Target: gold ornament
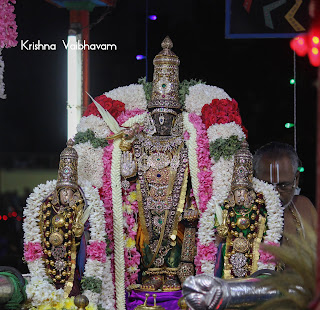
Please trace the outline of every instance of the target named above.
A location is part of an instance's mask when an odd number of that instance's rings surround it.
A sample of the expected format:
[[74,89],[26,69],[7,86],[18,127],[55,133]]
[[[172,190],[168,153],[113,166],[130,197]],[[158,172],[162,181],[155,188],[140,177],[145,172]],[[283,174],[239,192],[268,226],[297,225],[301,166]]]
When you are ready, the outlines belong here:
[[247,229],[250,225],[250,220],[246,217],[239,217],[237,220],[236,225],[242,230],[243,230]]
[[249,249],[249,241],[245,238],[242,236],[241,236],[237,238],[233,241],[233,247],[236,252],[244,253],[248,251]]
[[63,242],[63,235],[60,234],[62,233],[56,232],[55,232],[51,234],[49,238],[49,242],[54,246],[60,246]]
[[54,216],[52,220],[53,226],[56,228],[60,228],[64,226],[65,224],[65,220],[63,215],[59,214],[58,214]]

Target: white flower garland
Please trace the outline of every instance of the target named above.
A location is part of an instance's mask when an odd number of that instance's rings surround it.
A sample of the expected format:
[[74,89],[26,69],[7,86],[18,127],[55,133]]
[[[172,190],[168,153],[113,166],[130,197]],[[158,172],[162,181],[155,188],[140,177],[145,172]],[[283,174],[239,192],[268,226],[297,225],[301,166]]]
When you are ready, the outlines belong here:
[[80,184],[86,182],[90,182],[90,184],[98,188],[98,189],[102,187],[103,183],[102,176],[103,178],[104,171],[103,158],[104,150],[102,147],[94,148],[91,143],[88,141],[84,143],[75,144],[74,148],[78,154],[78,179]]
[[198,166],[197,153],[196,151],[198,147],[196,139],[197,139],[197,133],[196,129],[193,124],[189,121],[189,113],[185,112],[183,112],[183,122],[184,130],[186,130],[189,134],[190,135],[189,140],[186,141],[188,152],[189,167],[190,171],[192,185],[193,193],[194,194],[197,206],[199,206],[199,183],[198,176],[199,170]]
[[109,128],[103,119],[97,116],[93,115],[88,115],[90,116],[85,116],[81,118],[79,123],[77,126],[77,132],[85,132],[88,130],[92,130],[97,138],[105,138],[110,135],[110,130]]
[[105,92],[104,95],[114,100],[122,101],[125,105],[125,109],[127,110],[138,109],[146,110],[147,108],[147,102],[145,97],[145,93],[142,85],[136,84],[130,84],[132,85],[117,88],[108,92]]
[[[125,271],[124,248],[124,233],[123,228],[124,224],[123,215],[122,199],[121,180],[120,167],[121,155],[122,153],[119,147],[120,141],[115,139],[114,144],[114,148],[112,154],[111,177],[113,208],[114,237],[115,249],[114,248],[115,262],[115,277],[116,297],[116,301],[117,309],[125,309]],[[146,113],[144,113],[130,118],[122,125],[125,127],[129,127],[136,123],[143,123]]]
[[[50,283],[45,271],[44,259],[40,258],[28,263],[28,267],[31,275],[31,279],[26,288],[27,296],[31,301],[33,306],[39,306],[43,304],[51,304],[59,301],[64,298],[64,293],[63,289],[57,289]],[[25,220],[23,225],[24,233],[24,242],[41,242],[41,235],[39,223],[39,215],[41,211],[42,202],[53,192],[56,186],[56,180],[49,181],[36,187],[27,200],[26,206],[24,210],[24,214]],[[89,218],[90,226],[90,238],[89,243],[96,241],[104,241],[104,230],[105,224],[103,204],[100,198],[98,190],[94,188],[87,182],[82,188],[85,194],[88,205],[91,209]],[[103,280],[103,276],[104,272],[110,272],[110,263],[106,262],[104,267],[108,267],[108,271],[99,265],[102,263],[88,259],[85,266],[85,276],[93,276]],[[85,291],[86,295],[91,298],[90,302],[94,307],[99,303],[99,299],[89,291]],[[112,296],[113,288],[112,280],[106,288],[107,296]]]
[[113,206],[113,214],[114,236],[115,275],[116,303],[117,309],[125,309],[125,280],[124,282],[125,274],[124,246],[124,233],[123,228],[124,222],[123,218],[122,201],[121,176],[120,170],[121,152],[119,147],[120,141],[118,139],[114,141],[114,148],[112,154],[111,177],[112,196]]
[[197,84],[189,88],[189,93],[186,97],[185,104],[185,108],[187,112],[191,113],[195,113],[200,116],[202,108],[205,104],[210,104],[213,99],[227,99],[231,100],[231,97],[222,89],[218,87],[204,84]]
[[246,137],[240,125],[239,125],[234,122],[229,122],[231,123],[221,124],[215,124],[210,126],[207,131],[209,140],[210,142],[214,142],[217,138],[227,139],[234,135],[237,136],[239,140],[245,139]]
[[[282,205],[279,197],[279,193],[274,189],[272,185],[258,179],[254,178],[253,181],[254,190],[257,192],[262,192],[265,202],[267,213],[267,227],[266,234],[263,239],[263,242],[276,244],[280,244],[280,241],[282,237],[284,224],[284,209]],[[275,264],[269,263],[263,263],[260,259],[258,262],[258,270],[263,269],[275,269]]]

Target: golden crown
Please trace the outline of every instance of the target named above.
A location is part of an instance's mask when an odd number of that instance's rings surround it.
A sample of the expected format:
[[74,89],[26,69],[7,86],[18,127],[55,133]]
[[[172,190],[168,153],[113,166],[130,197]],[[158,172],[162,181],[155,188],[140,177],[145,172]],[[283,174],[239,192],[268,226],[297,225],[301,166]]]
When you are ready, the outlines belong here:
[[156,55],[153,61],[154,67],[153,83],[151,99],[148,103],[148,108],[168,108],[181,109],[181,105],[179,102],[179,68],[180,60],[171,49],[173,46],[171,39],[167,36],[163,41],[161,45],[163,49],[158,55]]
[[72,139],[69,139],[67,143],[67,147],[61,152],[60,157],[60,161],[59,165],[57,185],[56,184],[57,189],[63,187],[68,187],[76,189],[78,188],[78,175],[77,171],[78,161],[78,155],[76,151],[73,147],[74,143]]
[[240,149],[235,153],[234,160],[234,167],[232,180],[231,187],[231,192],[239,188],[253,189],[253,185],[252,183],[253,179],[252,154],[250,153],[248,144],[246,140],[243,140]]

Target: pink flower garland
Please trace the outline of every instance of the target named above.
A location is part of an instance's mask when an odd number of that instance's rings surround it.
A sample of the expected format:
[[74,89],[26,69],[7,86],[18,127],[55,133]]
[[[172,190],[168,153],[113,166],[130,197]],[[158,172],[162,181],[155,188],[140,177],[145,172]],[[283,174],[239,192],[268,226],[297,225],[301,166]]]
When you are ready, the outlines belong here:
[[[113,275],[113,280],[115,280],[114,269],[114,253],[113,255],[114,247],[113,220],[112,184],[111,179],[112,153],[114,147],[111,140],[108,146],[104,148],[103,162],[104,166],[103,185],[99,192],[105,208],[106,234],[109,241],[108,247],[112,250],[111,261],[111,271]],[[138,275],[140,260],[140,255],[135,246],[132,248],[125,248],[125,265],[126,269],[125,276],[126,287],[136,282]],[[136,223],[135,215],[137,214],[138,210],[137,201],[129,201],[128,198],[131,192],[135,191],[135,184],[132,184],[127,197],[123,191],[123,203],[130,205],[133,212],[130,214],[124,211],[124,231],[126,239],[131,238],[135,241],[136,233],[133,229]],[[139,109],[129,110],[121,113],[117,119],[118,123],[121,125],[131,117],[144,113],[144,111]]]
[[[198,191],[199,193],[199,198],[200,222],[202,214],[206,211],[208,202],[211,197],[212,193],[212,186],[213,178],[211,168],[211,164],[209,148],[209,142],[205,128],[200,116],[193,113],[189,114],[189,121],[194,125],[197,132],[197,157],[199,172],[198,171],[199,187]],[[208,245],[202,245],[198,239],[197,246],[197,254],[195,258],[195,263],[197,274],[202,273],[201,266],[203,261],[215,261],[216,257],[217,249],[215,243],[213,242]],[[214,224],[212,222],[212,227]]]
[[114,146],[109,140],[109,145],[104,148],[103,162],[104,166],[103,185],[100,191],[100,197],[104,204],[105,212],[105,217],[106,225],[105,229],[107,237],[109,241],[108,246],[112,251],[111,260],[111,270],[113,277],[113,281],[115,281],[114,268],[114,253],[113,255],[114,247],[113,224],[113,205],[112,198],[111,175],[112,153]]
[[15,0],[0,0],[0,48],[8,48],[16,46],[18,42],[17,43],[16,37],[17,39],[17,26],[15,20],[14,8],[13,4],[17,3],[16,2]]
[[[135,241],[137,233],[134,228],[137,224],[138,204],[136,200],[129,199],[130,195],[135,193],[136,187],[136,183],[132,183],[127,194],[123,191],[123,196],[124,198],[123,203],[126,205],[130,205],[131,211],[129,214],[126,210],[123,214],[125,221],[124,226],[125,242],[130,238]],[[125,264],[126,270],[125,275],[126,275],[125,279],[125,283],[126,287],[137,282],[138,274],[139,270],[138,267],[140,263],[140,253],[137,251],[135,243],[133,247],[125,247],[124,252],[125,250]]]
[[29,242],[24,244],[24,256],[26,261],[28,262],[32,262],[37,259],[41,258],[43,255],[43,250],[40,242]]
[[[271,264],[275,265],[276,263],[275,256],[270,253],[262,249],[259,249],[259,252],[260,256],[259,261],[264,264]],[[264,242],[263,245],[271,246],[275,246],[279,247],[280,245],[279,243],[273,242]]]
[[145,111],[140,109],[135,109],[131,110],[128,110],[124,112],[123,112],[118,116],[117,121],[119,124],[120,125],[121,125],[129,119],[134,116],[142,114],[147,111]]
[[93,241],[87,248],[87,257],[93,260],[96,260],[101,262],[104,263],[106,262],[106,243],[102,241]]

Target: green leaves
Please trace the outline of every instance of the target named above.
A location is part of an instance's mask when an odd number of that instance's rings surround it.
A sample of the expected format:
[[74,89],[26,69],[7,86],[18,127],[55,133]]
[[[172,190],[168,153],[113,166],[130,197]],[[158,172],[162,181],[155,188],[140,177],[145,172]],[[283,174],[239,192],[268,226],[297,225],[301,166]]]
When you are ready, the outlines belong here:
[[81,286],[83,291],[85,290],[89,290],[96,293],[101,293],[102,289],[102,280],[99,279],[94,277],[83,277],[81,281]]
[[219,138],[214,141],[215,142],[210,142],[210,156],[213,157],[216,162],[222,157],[225,159],[230,159],[231,156],[235,154],[238,149],[240,149],[241,144],[242,140],[239,140],[237,136],[236,135],[232,135],[231,137],[227,139]]
[[94,132],[91,130],[89,129],[85,132],[78,132],[75,136],[74,141],[75,139],[75,144],[90,142],[94,148],[102,147],[103,148],[107,146],[108,144],[107,140],[102,138],[96,138]]

